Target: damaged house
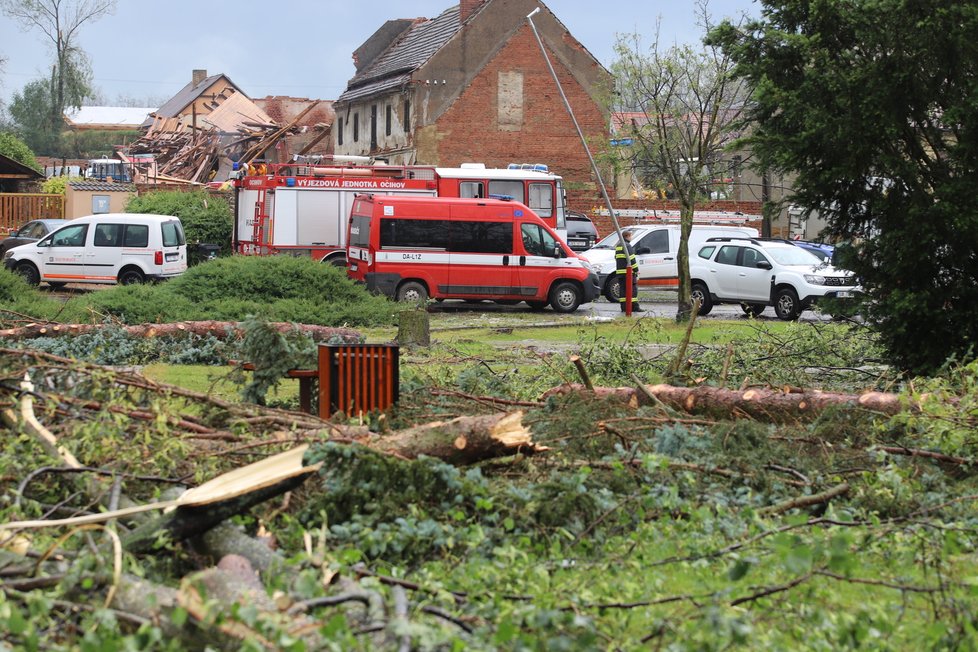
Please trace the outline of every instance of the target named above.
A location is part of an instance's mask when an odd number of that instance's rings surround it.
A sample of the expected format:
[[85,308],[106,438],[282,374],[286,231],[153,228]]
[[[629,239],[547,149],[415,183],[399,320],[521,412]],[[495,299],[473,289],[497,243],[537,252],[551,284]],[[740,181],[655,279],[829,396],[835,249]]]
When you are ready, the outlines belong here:
[[435,18],[389,20],[353,53],[357,72],[334,104],[333,150],[339,155],[367,155],[396,164],[426,164],[454,167],[466,162],[481,162],[490,167],[505,167],[510,163],[544,163],[563,176],[570,187],[593,198],[597,192],[589,162],[526,16],[539,7],[533,21],[583,133],[590,140],[606,140],[608,120],[599,100],[613,87],[610,73],[593,57],[544,4],[535,0],[462,0]]
[[[146,134],[120,155],[135,167],[137,180],[152,183],[199,183],[220,182],[227,179],[236,163],[247,163],[273,155],[275,160],[287,160],[293,149],[312,149],[328,137],[331,117],[328,102],[295,98],[268,98],[255,102],[224,74],[208,75],[206,70],[194,70],[191,82],[147,118],[143,125]],[[261,106],[273,107],[280,120],[273,119]],[[289,142],[292,137],[300,138],[294,143]]]

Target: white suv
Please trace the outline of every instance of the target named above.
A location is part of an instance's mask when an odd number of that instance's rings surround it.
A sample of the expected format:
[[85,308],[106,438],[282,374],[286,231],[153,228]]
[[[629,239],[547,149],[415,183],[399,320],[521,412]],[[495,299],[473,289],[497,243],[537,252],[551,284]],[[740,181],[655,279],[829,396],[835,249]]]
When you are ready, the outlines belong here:
[[707,240],[690,261],[692,299],[700,302],[699,315],[708,314],[716,303],[740,303],[747,314],[757,316],[768,306],[774,306],[775,313],[782,320],[796,320],[802,311],[811,308],[820,297],[851,298],[860,290],[850,273],[833,268],[805,249],[782,241],[765,241],[760,239],[712,238]]

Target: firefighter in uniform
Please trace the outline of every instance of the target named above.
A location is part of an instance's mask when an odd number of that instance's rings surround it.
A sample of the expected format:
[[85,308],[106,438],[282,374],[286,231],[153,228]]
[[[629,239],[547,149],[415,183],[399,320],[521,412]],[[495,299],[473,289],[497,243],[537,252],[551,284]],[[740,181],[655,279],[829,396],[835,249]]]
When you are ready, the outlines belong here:
[[640,310],[638,299],[638,262],[630,241],[632,234],[631,230],[623,232],[624,244],[620,240],[615,249],[616,272],[620,290],[619,302],[621,313],[626,311],[625,273],[630,269],[632,274],[632,311],[636,312]]

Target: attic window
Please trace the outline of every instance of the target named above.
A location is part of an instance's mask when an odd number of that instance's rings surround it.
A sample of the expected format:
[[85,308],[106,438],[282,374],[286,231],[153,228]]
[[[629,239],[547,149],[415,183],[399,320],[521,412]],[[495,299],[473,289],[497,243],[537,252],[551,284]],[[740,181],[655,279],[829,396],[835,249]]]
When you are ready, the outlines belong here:
[[405,100],[404,103],[403,114],[404,112],[404,119],[403,124],[405,133],[409,132],[411,128],[411,105],[410,100]]
[[385,136],[391,136],[392,130],[392,108],[390,104],[386,104],[385,125]]
[[353,116],[353,142],[358,142],[359,138],[359,114],[355,113]]
[[344,135],[343,126],[343,118],[339,117],[337,120],[337,145],[343,145],[343,133]]

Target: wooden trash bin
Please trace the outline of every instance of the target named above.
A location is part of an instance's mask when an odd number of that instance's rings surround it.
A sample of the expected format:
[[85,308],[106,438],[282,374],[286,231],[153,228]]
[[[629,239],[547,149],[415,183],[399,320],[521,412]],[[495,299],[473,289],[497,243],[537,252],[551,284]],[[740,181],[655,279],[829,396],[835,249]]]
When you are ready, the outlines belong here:
[[399,397],[399,347],[395,345],[354,344],[344,345],[319,344],[318,351],[319,393],[319,416],[326,420],[339,410],[350,416],[358,416],[374,411],[382,411],[396,403]]

